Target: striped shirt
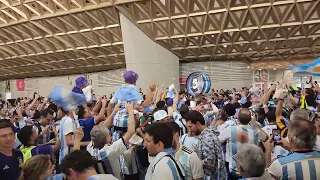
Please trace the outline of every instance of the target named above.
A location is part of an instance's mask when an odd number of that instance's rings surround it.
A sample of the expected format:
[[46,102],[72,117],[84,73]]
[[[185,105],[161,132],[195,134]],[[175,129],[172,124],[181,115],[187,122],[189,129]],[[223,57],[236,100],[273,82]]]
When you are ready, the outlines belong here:
[[268,171],[270,173],[279,179],[298,180],[304,179],[307,180],[313,180],[320,179],[320,152],[316,151],[310,151],[306,152],[295,152],[285,157],[280,158],[276,160],[269,166]]
[[148,168],[145,178],[147,180],[158,180],[162,179],[167,180],[183,180],[183,179],[180,175],[178,168],[179,168],[181,173],[184,178],[185,176],[185,172],[182,167],[179,161],[172,157],[174,152],[167,152],[166,148],[164,151],[157,154],[153,159]]
[[197,146],[198,140],[199,139],[195,136],[188,136],[188,134],[184,134],[184,135],[180,137],[180,143],[184,146],[195,151]]
[[232,172],[237,172],[236,163],[233,159],[232,156],[236,154],[240,146],[244,143],[248,143],[258,145],[259,141],[259,140],[264,141],[266,138],[265,134],[251,128],[250,125],[238,125],[236,126],[230,126],[221,132],[219,137],[219,141],[223,143],[223,142],[227,142],[226,149],[226,161],[229,162],[229,171]]
[[184,119],[183,119],[181,115],[178,111],[174,111],[173,114],[174,121],[179,125],[180,129],[180,136],[181,136],[187,133],[187,128],[185,124],[186,123]]
[[175,158],[181,163],[182,167],[186,173],[186,175],[185,179],[187,179],[191,180],[200,178],[204,177],[203,166],[202,162],[199,158],[195,152],[188,148],[180,144],[179,150],[175,153]]
[[121,179],[121,172],[119,159],[122,154],[127,150],[125,145],[123,142],[122,138],[120,138],[109,146],[110,145],[105,145],[103,148],[99,149],[93,147],[92,142],[87,146],[87,150],[95,159],[103,161],[106,167],[108,173],[114,175],[116,178]]
[[76,128],[78,127],[78,123],[70,117],[68,116],[64,116],[61,120],[59,127],[59,137],[61,145],[59,156],[59,164],[61,164],[64,157],[70,152],[71,152],[71,148],[68,146],[66,141],[65,136],[71,133],[75,132]]

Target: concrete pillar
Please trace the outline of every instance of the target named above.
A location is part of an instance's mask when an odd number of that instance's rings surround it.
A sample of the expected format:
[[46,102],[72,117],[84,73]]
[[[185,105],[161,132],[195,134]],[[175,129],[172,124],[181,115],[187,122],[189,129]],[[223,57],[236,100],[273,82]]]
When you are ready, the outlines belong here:
[[175,84],[175,87],[179,89],[179,58],[175,55],[166,49],[156,43],[152,40],[128,19],[124,15],[120,13],[120,19],[123,42],[124,42],[124,50],[127,70],[135,71],[139,75],[139,79],[136,86],[146,92],[150,83],[155,82],[161,86],[162,84],[167,87],[171,84]]

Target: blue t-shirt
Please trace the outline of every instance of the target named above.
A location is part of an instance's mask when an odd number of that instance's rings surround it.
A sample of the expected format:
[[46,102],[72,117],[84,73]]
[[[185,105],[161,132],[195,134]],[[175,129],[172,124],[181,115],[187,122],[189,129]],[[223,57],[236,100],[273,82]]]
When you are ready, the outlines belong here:
[[7,156],[3,154],[0,151],[0,179],[7,180],[16,180],[19,178],[21,169],[20,168],[19,166],[22,162],[23,164],[23,156],[21,152],[17,150],[13,150],[13,156]]
[[72,92],[80,94],[83,94],[83,92],[79,87],[75,86],[72,90]]
[[42,146],[38,146],[32,149],[31,152],[32,156],[38,155],[40,154],[47,155],[51,155],[52,153],[52,146],[50,145],[46,145]]
[[87,141],[91,141],[91,138],[90,133],[93,128],[95,125],[94,117],[92,117],[86,120],[81,119],[79,120],[79,124],[82,128],[83,126],[83,130],[84,134],[82,141],[84,142]]

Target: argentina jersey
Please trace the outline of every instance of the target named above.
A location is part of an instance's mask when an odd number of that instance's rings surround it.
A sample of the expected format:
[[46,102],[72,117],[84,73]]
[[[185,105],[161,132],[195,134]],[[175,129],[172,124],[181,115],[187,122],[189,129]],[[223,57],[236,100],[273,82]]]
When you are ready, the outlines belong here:
[[180,143],[184,146],[190,149],[195,151],[198,143],[198,141],[197,137],[193,136],[189,136],[188,134],[184,134],[184,135],[180,137]]
[[185,124],[185,120],[183,119],[181,115],[178,111],[174,111],[173,114],[174,121],[179,125],[180,129],[180,136],[181,136],[187,133],[187,128]]
[[204,175],[203,169],[202,166],[203,165],[201,160],[199,158],[195,152],[188,148],[180,144],[180,146],[179,150],[175,153],[175,157],[180,163],[182,167],[185,172],[185,179],[190,180],[202,178]]
[[222,142],[227,142],[226,149],[226,161],[229,162],[229,168],[230,172],[237,172],[236,163],[232,156],[236,154],[240,146],[244,143],[248,143],[258,145],[259,141],[259,139],[264,140],[266,138],[261,136],[263,135],[257,130],[253,130],[250,126],[251,125],[238,125],[236,126],[230,126],[221,132],[219,137],[219,141]]
[[302,179],[309,180],[315,180],[320,179],[320,152],[316,151],[310,151],[306,152],[295,152],[285,157],[280,158],[276,160],[269,166],[268,171],[271,174],[279,179],[298,180]]

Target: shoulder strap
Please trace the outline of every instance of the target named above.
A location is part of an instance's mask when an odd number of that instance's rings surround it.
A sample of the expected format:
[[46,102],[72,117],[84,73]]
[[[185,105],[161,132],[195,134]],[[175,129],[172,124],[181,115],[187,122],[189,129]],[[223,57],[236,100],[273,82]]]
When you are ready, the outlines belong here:
[[[185,177],[182,172],[180,168],[173,157],[169,154],[168,154],[164,156],[165,157],[169,157],[174,163],[178,171],[180,178],[184,180]],[[159,162],[160,162],[161,159],[164,158],[162,157],[156,164],[154,164],[153,169],[155,169],[155,168],[158,163]]]
[[179,166],[174,158],[169,154],[165,155],[168,157],[174,162],[177,169],[180,177],[182,178],[180,179],[184,179],[185,178]]

